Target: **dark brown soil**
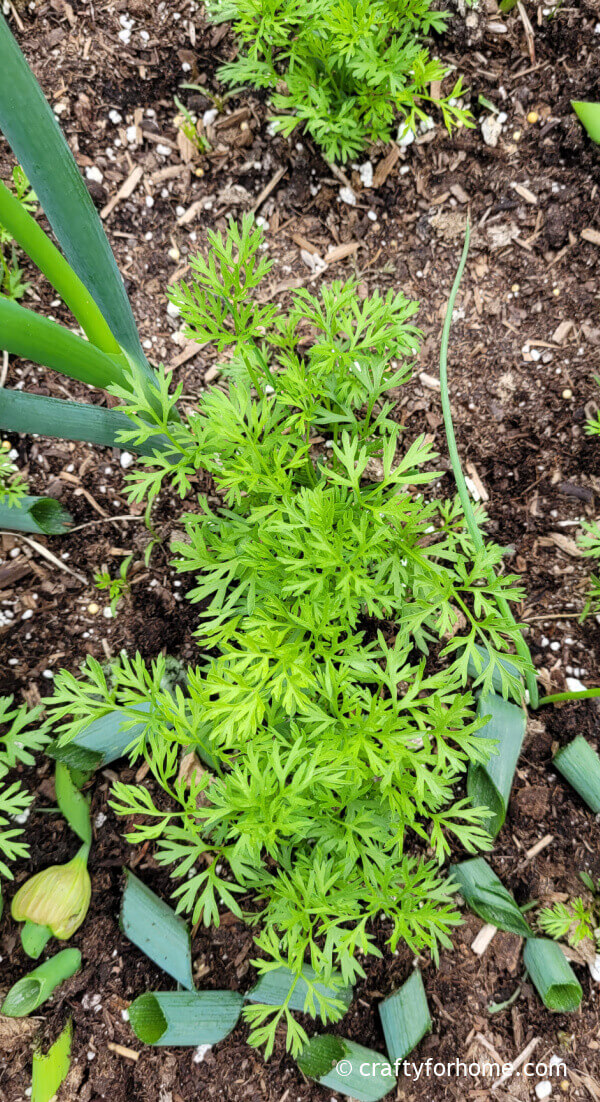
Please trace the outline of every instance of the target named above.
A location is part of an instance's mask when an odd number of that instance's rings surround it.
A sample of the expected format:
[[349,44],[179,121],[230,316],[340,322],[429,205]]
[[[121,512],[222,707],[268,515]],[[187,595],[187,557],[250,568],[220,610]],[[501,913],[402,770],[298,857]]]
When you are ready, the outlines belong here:
[[[563,8],[550,20],[528,3],[536,55],[532,62],[518,10],[501,17],[493,0],[453,20],[438,49],[465,77],[478,126],[449,139],[440,125],[403,151],[380,187],[364,189],[354,168],[345,169],[358,199],[354,208],[338,200],[341,182],[300,134],[290,142],[268,136],[264,101],[250,92],[229,101],[210,131],[211,153],[186,162],[174,123],[176,94],[202,115],[211,98],[179,89],[184,80],[218,92],[215,69],[234,47],[222,28],[206,28],[196,4],[115,0],[18,4],[12,25],[65,129],[82,169],[99,168],[103,179],[88,181],[95,202],[103,209],[138,165],[144,170],[140,184],[104,220],[152,360],[169,364],[192,402],[214,360],[186,345],[166,311],[165,284],[184,271],[188,254],[204,244],[206,230],[250,208],[281,165],[286,172],[260,207],[274,264],[270,295],[316,281],[300,249],[324,256],[335,245],[354,242],[357,249],[325,272],[326,280],[356,273],[365,290],[396,288],[419,300],[425,340],[415,378],[401,395],[398,412],[409,433],[430,432],[447,464],[436,377],[441,320],[458,259],[468,212],[473,226],[472,247],[453,328],[450,373],[460,453],[488,494],[489,532],[511,551],[510,567],[522,575],[528,598],[522,609],[543,684],[561,691],[568,675],[598,685],[600,631],[593,617],[579,625],[589,569],[572,544],[581,519],[595,517],[600,480],[600,448],[584,431],[586,417],[599,401],[594,376],[600,371],[599,246],[581,236],[589,228],[600,232],[599,150],[585,138],[569,107],[571,99],[600,97],[599,2],[594,0]],[[61,571],[21,536],[1,535],[0,606],[14,621],[0,630],[5,654],[0,689],[36,703],[60,667],[76,671],[87,652],[104,660],[123,648],[152,657],[161,650],[193,661],[195,612],[186,603],[168,562],[181,505],[168,499],[155,511],[156,544],[147,568],[142,553],[152,537],[124,497],[119,452],[22,437],[11,440],[32,487],[58,496],[74,515],[75,530],[61,539],[39,540],[76,574]],[[44,1009],[43,1016],[11,1033],[0,1018],[1,1102],[25,1102],[34,1034],[51,1041],[70,1013],[75,1023],[74,1066],[60,1097],[85,1102],[189,1102],[201,1098],[243,1102],[326,1102],[331,1093],[305,1080],[280,1046],[269,1063],[247,1046],[242,1025],[196,1064],[192,1050],[146,1049],[135,1040],[123,1012],[136,995],[166,980],[118,930],[123,864],[133,868],[166,899],[170,887],[148,851],[132,850],[108,806],[111,770],[93,783],[93,816],[101,815],[90,860],[94,894],[88,919],[72,941],[81,948],[85,967]],[[421,960],[435,1030],[413,1057],[483,1062],[494,1048],[507,1063],[536,1037],[535,1061],[561,1055],[570,1070],[564,1097],[600,1099],[600,991],[584,965],[574,965],[585,992],[577,1015],[550,1015],[524,977],[516,938],[499,933],[481,958],[469,948],[481,923],[467,914],[452,953],[443,954],[439,969]],[[578,871],[600,875],[600,825],[551,767],[552,748],[582,732],[597,746],[598,707],[593,703],[542,712],[531,721],[508,816],[491,861],[520,904],[578,891]],[[198,930],[193,945],[194,965],[204,987],[247,989],[253,980],[251,933],[225,913],[220,930]],[[347,1015],[334,1031],[384,1051],[376,1004],[409,975],[412,954],[402,949],[370,964]],[[73,854],[72,839],[60,817],[43,812],[54,803],[48,762],[26,779],[40,796],[27,828],[33,855],[16,879]],[[530,1098],[537,1079],[517,1076],[494,1094],[476,1077],[399,1080],[397,1099]],[[104,617],[107,598],[93,587],[93,573],[133,552],[132,589],[113,620]],[[9,367],[8,384],[61,397],[84,398],[86,388],[16,359]],[[29,967],[7,908],[2,923],[0,995]],[[481,96],[507,114],[498,147],[485,145],[479,123],[488,113]],[[37,282],[28,304],[57,315],[49,289]],[[522,992],[509,1009],[490,1015],[487,1005],[508,999],[519,986]],[[377,147],[361,158],[380,170],[389,149]],[[546,847],[529,860],[527,850],[548,836]],[[118,37],[132,18],[130,42]],[[135,1060],[109,1045],[136,1050]]]

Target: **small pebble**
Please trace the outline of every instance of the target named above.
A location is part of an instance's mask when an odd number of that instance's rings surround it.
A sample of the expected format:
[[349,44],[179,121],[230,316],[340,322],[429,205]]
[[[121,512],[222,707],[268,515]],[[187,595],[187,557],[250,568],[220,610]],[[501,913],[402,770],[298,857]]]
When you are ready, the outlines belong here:
[[573,393],[571,389],[570,388],[566,388],[562,393],[562,397],[564,400],[568,400],[572,399],[573,395]]
[[552,1092],[552,1084],[547,1080],[543,1080],[536,1085],[535,1090],[536,1097],[541,1102],[551,1096]]
[[87,607],[87,611],[89,615],[97,615],[100,609],[98,604],[92,601]]
[[124,469],[129,468],[135,461],[135,457],[130,453],[126,451],[122,451],[120,457],[120,466]]
[[539,114],[535,111],[531,111],[527,116],[527,122],[533,125],[539,121]]

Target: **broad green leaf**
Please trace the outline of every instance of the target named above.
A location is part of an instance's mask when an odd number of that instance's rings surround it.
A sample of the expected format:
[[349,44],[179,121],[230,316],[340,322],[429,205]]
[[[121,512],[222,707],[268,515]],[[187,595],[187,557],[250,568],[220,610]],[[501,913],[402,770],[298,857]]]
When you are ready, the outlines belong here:
[[195,989],[191,968],[191,942],[190,933],[185,923],[170,907],[128,870],[125,870],[126,882],[121,908],[120,923],[122,931],[151,960],[189,990]]
[[402,1061],[416,1046],[425,1035],[431,1031],[432,1025],[425,991],[420,971],[416,967],[408,980],[393,994],[384,1000],[378,1007],[385,1038],[387,1051],[391,1062]]
[[193,1046],[216,1043],[225,1038],[237,1024],[243,1004],[243,996],[237,992],[224,990],[196,992],[182,991],[155,992],[143,994],[132,1003],[129,1009],[129,1020],[135,1035],[145,1044],[165,1046]]
[[72,948],[63,950],[17,981],[9,990],[0,1009],[0,1013],[10,1017],[24,1017],[40,1007],[52,994],[58,986],[77,972],[81,965],[81,954],[79,950]]
[[485,824],[492,837],[496,836],[504,823],[517,761],[521,750],[526,728],[526,714],[522,708],[494,694],[479,698],[477,712],[479,717],[489,716],[487,724],[477,732],[478,736],[497,741],[496,752],[492,754],[487,764],[470,764],[467,778],[467,790],[473,806],[489,808],[493,815]]
[[57,760],[55,774],[55,787],[58,806],[71,828],[85,844],[91,845],[92,837],[89,800],[81,793],[73,781],[68,766]]
[[375,1102],[396,1088],[396,1079],[392,1066],[378,1053],[346,1039],[329,1034],[313,1036],[296,1061],[302,1072],[329,1089],[350,1097],[358,1102]]
[[487,923],[491,923],[500,929],[513,933],[526,938],[531,937],[531,930],[522,915],[514,899],[484,859],[479,857],[471,859],[450,867],[450,875],[457,883],[461,894],[469,908]]
[[0,16],[0,127],[27,176],[47,216],[66,258],[94,299],[115,338],[124,351],[150,376],[151,371],[144,356],[126,292],[98,214],[54,114],[10,31],[6,20]]
[[161,434],[140,445],[129,439],[126,445],[119,442],[120,433],[132,431],[132,423],[125,414],[113,409],[44,396],[11,389],[0,389],[0,428],[5,431],[39,435],[67,440],[75,440],[110,447],[116,446],[140,454],[151,455],[156,451],[160,451],[167,441]]
[[553,760],[554,765],[578,793],[595,814],[600,813],[600,757],[583,736],[577,736],[573,741],[557,752]]
[[[293,990],[287,1004],[291,1010],[304,1011],[307,993],[309,989],[306,980],[301,978],[297,980],[293,972],[285,966],[267,972],[261,977],[256,985],[246,994],[245,998],[252,1002],[273,1006],[283,1006],[293,985]],[[317,983],[316,988],[325,998],[341,1000],[348,1008],[352,1000],[352,986],[331,987]],[[303,969],[303,975],[313,984],[316,974],[310,966],[306,965]],[[342,978],[340,974],[339,979],[342,985]]]
[[[127,728],[123,725],[131,718],[126,713],[116,710],[93,721],[74,740],[62,746],[56,739],[47,746],[46,752],[49,756],[68,765],[73,770],[92,771],[100,765],[106,765],[124,755],[127,749],[144,730],[143,722]],[[140,712],[150,711],[151,704],[143,703],[138,706]]]
[[538,938],[530,938],[526,943],[524,951],[524,962],[533,983],[546,1007],[554,1012],[573,1012],[580,1006],[583,992],[578,980],[557,943],[548,939]]
[[33,1058],[31,1102],[52,1102],[69,1071],[70,1065],[73,1030],[72,1021],[71,1018],[57,1039],[45,1055],[40,1050],[34,1051]]
[[[3,504],[0,500],[0,528],[24,532],[48,535],[57,535],[66,533],[72,521],[72,517],[57,500],[49,497],[41,497],[23,496],[16,504]],[[0,390],[0,406],[2,400]]]
[[600,103],[576,101],[572,101],[572,107],[593,142],[600,144]]
[[106,388],[115,383],[126,385],[126,376],[118,359],[101,351],[94,345],[57,323],[5,298],[0,295],[0,347],[10,353],[61,372],[84,383],[101,388]]

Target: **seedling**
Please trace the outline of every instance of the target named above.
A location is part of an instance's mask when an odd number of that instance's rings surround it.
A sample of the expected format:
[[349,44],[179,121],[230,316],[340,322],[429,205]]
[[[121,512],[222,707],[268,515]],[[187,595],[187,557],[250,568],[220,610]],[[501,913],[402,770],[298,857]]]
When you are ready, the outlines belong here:
[[430,125],[426,109],[431,105],[440,110],[447,129],[472,124],[470,113],[456,103],[463,89],[460,78],[448,95],[434,101],[429,92],[430,83],[443,80],[450,70],[429,55],[425,40],[430,31],[444,32],[449,13],[432,10],[430,0],[408,0],[400,6],[392,0],[357,0],[318,4],[310,0],[284,0],[279,4],[258,5],[251,0],[210,0],[208,13],[214,22],[231,22],[242,43],[238,57],[218,70],[220,78],[227,83],[272,90],[271,101],[277,112],[271,125],[288,137],[300,123],[329,159],[346,161],[357,156],[369,141],[389,140],[400,116],[402,132],[415,131],[419,122]]
[[120,601],[131,591],[131,584],[127,576],[128,570],[133,558],[132,553],[123,559],[119,568],[118,575],[114,577],[106,570],[94,573],[94,583],[99,590],[108,590],[111,612],[114,617]]

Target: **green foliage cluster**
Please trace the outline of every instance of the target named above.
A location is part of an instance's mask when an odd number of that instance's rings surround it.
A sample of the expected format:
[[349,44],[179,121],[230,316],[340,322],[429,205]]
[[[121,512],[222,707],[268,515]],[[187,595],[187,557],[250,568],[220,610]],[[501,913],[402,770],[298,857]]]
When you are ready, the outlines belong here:
[[562,902],[555,903],[552,907],[544,908],[539,912],[538,919],[539,926],[547,935],[556,940],[566,939],[574,947],[585,939],[593,938],[596,924],[596,916],[593,908],[586,904],[580,896],[566,904]]
[[0,503],[8,505],[17,505],[27,493],[28,485],[18,472],[17,468],[10,457],[8,450],[3,445],[0,449]]
[[424,105],[432,102],[441,110],[446,126],[468,125],[470,116],[455,103],[462,90],[460,78],[449,95],[433,102],[429,92],[430,83],[444,78],[449,71],[438,60],[431,58],[423,39],[433,30],[441,33],[446,27],[447,13],[431,10],[431,0],[220,0],[208,0],[208,14],[215,22],[231,22],[242,43],[238,58],[220,69],[219,76],[227,83],[273,90],[272,104],[281,115],[276,115],[273,125],[287,137],[301,123],[329,159],[346,161],[356,156],[369,141],[389,140],[399,115],[406,120],[406,127],[414,129],[418,120],[428,119]]
[[[363,974],[361,956],[380,953],[373,930],[380,918],[391,950],[403,939],[414,952],[446,946],[459,917],[439,867],[454,837],[468,852],[490,847],[485,811],[455,797],[454,787],[471,762],[487,761],[494,744],[482,737],[466,682],[469,659],[480,672],[475,682],[487,692],[498,675],[507,693],[521,690],[516,678],[499,660],[513,646],[516,627],[498,612],[498,596],[521,599],[513,576],[487,577],[503,556],[492,544],[475,551],[457,501],[427,500],[421,489],[435,482],[432,446],[423,435],[406,446],[393,415],[398,389],[409,377],[420,336],[412,321],[418,305],[393,292],[360,299],[355,281],[295,292],[288,310],[279,310],[254,292],[271,267],[250,216],[225,236],[211,234],[209,257],[192,260],[193,279],[172,292],[192,338],[227,354],[224,385],[209,388],[178,422],[171,416],[182,387],[171,393],[165,371],[153,400],[132,380],[133,392],[115,387],[133,424],[131,434],[149,440],[158,430],[169,442],[130,477],[131,501],[153,501],[165,481],[186,497],[202,470],[211,474],[215,489],[181,518],[187,538],[175,545],[177,569],[196,578],[188,597],[199,605],[201,661],[187,672],[187,691],[164,686],[165,661],[122,656],[108,673],[90,657],[79,679],[63,671],[56,679],[50,714],[64,741],[74,738],[94,719],[120,708],[141,731],[132,742],[132,760],[143,757],[163,794],[156,800],[146,786],[116,783],[113,802],[122,815],[141,817],[128,831],[131,841],[156,840],[158,859],[180,883],[173,894],[195,922],[218,923],[220,905],[256,925],[261,971],[286,964],[298,977],[305,960],[328,985],[339,968],[344,984]],[[252,1042],[272,1046],[277,1023],[285,1017],[290,1048],[299,1052],[304,1036],[286,1007],[248,1006]],[[308,990],[324,1019],[340,1016],[345,1006]],[[181,748],[198,755],[197,769],[181,771]]]
[[42,728],[35,723],[42,712],[41,706],[30,710],[24,704],[13,708],[13,697],[0,697],[0,878],[13,879],[8,863],[18,859],[26,859],[29,851],[20,825],[13,825],[16,818],[26,812],[32,801],[32,797],[19,780],[6,783],[7,774],[19,764],[34,765],[34,752],[40,750],[47,741]]

